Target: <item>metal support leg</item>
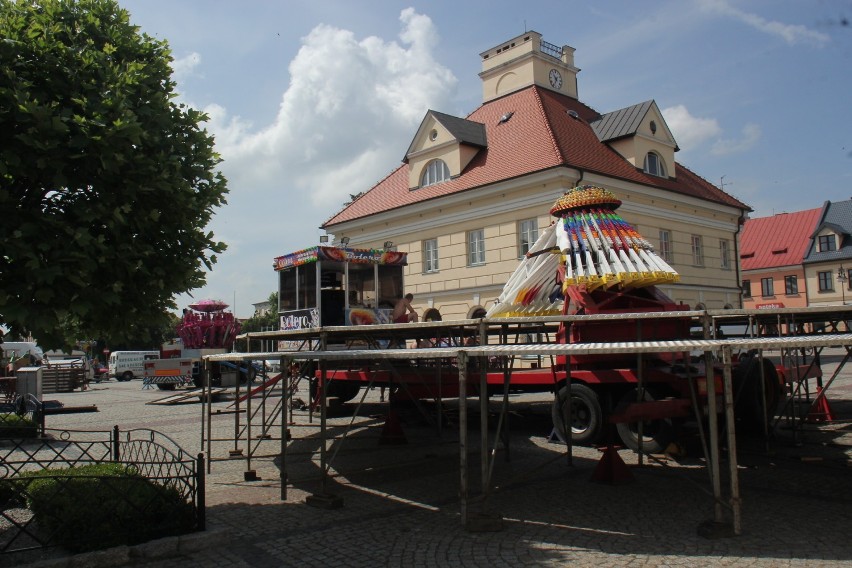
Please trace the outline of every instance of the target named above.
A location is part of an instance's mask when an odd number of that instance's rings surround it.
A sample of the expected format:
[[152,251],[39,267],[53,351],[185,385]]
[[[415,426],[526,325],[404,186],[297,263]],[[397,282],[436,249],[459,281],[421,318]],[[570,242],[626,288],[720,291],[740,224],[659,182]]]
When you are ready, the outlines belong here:
[[460,352],[458,356],[459,380],[459,440],[460,462],[460,514],[463,528],[467,526],[468,516],[468,479],[467,448],[468,444],[467,423],[467,400],[466,396],[467,384],[467,371],[469,358],[466,353]]
[[330,494],[328,490],[328,479],[327,436],[328,432],[327,427],[327,398],[326,394],[327,386],[327,370],[324,361],[319,361],[320,373],[320,434],[321,438],[320,455],[321,477],[321,491],[319,495],[310,495],[306,500],[307,504],[318,507],[328,509],[333,509],[340,508],[343,504],[342,498]]
[[734,413],[734,396],[732,382],[732,347],[726,344],[723,348],[724,380],[724,392],[728,453],[730,484],[730,500],[733,517],[733,530],[735,535],[740,535],[742,531],[741,522],[741,501],[739,491]]
[[489,457],[489,434],[488,429],[489,399],[487,389],[487,369],[484,368],[487,363],[487,358],[479,357],[480,371],[479,399],[480,407],[480,456],[481,484],[480,489],[481,493],[485,494],[488,486]]
[[285,502],[287,498],[287,490],[288,478],[286,453],[287,455],[289,416],[288,411],[292,406],[292,401],[293,393],[291,387],[291,382],[293,378],[290,374],[293,368],[293,360],[281,357],[280,366],[281,372],[284,376],[279,379],[279,384],[283,385],[282,392],[281,433],[280,464],[279,476],[280,478],[280,499]]
[[718,424],[715,378],[713,368],[711,352],[705,352],[705,371],[707,390],[710,449],[710,461],[708,465],[711,471],[714,501],[714,519],[716,523],[722,523],[724,518],[721,502],[721,487],[720,470]]

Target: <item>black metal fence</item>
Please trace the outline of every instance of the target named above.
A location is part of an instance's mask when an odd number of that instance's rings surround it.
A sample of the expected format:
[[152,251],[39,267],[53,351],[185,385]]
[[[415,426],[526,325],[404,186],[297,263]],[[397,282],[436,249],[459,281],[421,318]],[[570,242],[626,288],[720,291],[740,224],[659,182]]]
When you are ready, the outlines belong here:
[[43,403],[31,394],[12,396],[10,400],[0,403],[0,438],[26,438],[44,435],[45,423],[45,415]]
[[192,457],[164,434],[149,429],[136,429],[121,432],[116,425],[112,431],[43,430],[43,436],[0,440],[0,554],[19,553],[58,546],[71,552],[99,549],[122,544],[134,544],[160,537],[205,530],[205,487],[203,454]]

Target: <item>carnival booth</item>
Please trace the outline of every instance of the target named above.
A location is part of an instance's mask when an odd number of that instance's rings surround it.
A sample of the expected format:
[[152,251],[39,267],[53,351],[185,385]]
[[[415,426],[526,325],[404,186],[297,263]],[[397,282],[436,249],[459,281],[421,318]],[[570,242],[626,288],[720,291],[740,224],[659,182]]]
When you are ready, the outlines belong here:
[[362,249],[320,245],[275,258],[274,267],[279,274],[279,313],[281,330],[294,330],[330,326],[359,325],[382,323],[391,323],[391,316],[395,302],[403,295],[403,271],[407,261],[407,253],[380,249]]

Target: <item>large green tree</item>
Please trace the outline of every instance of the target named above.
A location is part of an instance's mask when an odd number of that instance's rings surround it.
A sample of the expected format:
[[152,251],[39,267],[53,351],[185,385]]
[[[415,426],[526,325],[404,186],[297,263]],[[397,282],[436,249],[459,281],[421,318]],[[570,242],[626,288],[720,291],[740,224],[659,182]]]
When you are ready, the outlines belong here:
[[162,326],[174,304],[174,296],[204,285],[206,272],[225,248],[206,228],[216,208],[225,203],[226,181],[218,171],[213,137],[201,127],[207,116],[176,101],[168,43],[149,36],[130,23],[129,14],[113,0],[0,0],[0,267],[0,322],[14,333],[30,332],[47,346],[70,343],[65,332],[107,337],[113,342],[140,341],[139,330]]

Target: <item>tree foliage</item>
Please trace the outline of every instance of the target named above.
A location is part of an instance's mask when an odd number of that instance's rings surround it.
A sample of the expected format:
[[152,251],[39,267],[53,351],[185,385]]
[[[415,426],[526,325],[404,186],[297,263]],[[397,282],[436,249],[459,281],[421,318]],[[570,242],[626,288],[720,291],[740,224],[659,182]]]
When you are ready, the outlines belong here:
[[278,293],[273,291],[268,298],[269,310],[259,314],[255,314],[243,323],[242,328],[242,333],[261,331],[278,330],[279,325],[278,318]]
[[[278,302],[278,292],[274,292],[269,295],[267,301],[269,308],[267,311],[255,314],[250,318],[243,322],[241,332],[248,333],[262,331],[279,330]],[[254,349],[261,350],[275,350],[272,346],[276,343],[269,341],[252,341],[252,346],[247,346],[245,341],[240,340],[235,343],[234,350],[243,352]]]
[[15,333],[31,332],[46,347],[63,343],[63,331],[83,330],[84,336],[103,336],[117,342],[142,340],[132,334],[163,325],[176,295],[203,286],[206,274],[226,246],[205,229],[217,207],[225,203],[226,181],[218,171],[213,138],[199,125],[208,119],[203,113],[176,102],[168,43],[152,38],[130,23],[129,14],[113,0],[0,0],[0,213],[0,322]]

